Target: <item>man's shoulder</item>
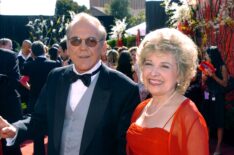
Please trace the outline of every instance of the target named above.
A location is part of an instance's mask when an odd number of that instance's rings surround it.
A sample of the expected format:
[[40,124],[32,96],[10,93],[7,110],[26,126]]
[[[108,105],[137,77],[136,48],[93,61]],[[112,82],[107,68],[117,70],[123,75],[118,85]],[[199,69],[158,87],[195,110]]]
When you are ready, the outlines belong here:
[[66,79],[65,80],[68,78],[69,74],[69,70],[73,69],[72,68],[72,66],[65,66],[61,67],[56,67],[54,68],[49,72],[47,80],[49,80],[46,82],[50,83],[54,83],[55,81],[55,83],[62,79]]
[[109,75],[110,79],[113,83],[123,83],[125,85],[136,85],[136,83],[131,79],[122,73],[116,70],[112,69],[108,67],[106,67],[106,69]]
[[57,67],[52,70],[51,73],[52,74],[65,74],[63,73],[67,72],[72,69],[72,65],[68,65],[68,66]]
[[3,55],[9,56],[16,57],[16,53],[14,51],[6,49],[0,48],[0,54]]

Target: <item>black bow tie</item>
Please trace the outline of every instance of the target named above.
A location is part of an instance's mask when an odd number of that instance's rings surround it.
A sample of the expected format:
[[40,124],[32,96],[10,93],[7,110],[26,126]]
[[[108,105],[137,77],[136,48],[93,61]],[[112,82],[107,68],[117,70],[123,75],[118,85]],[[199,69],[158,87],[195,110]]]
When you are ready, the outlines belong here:
[[71,83],[76,82],[79,78],[81,80],[86,87],[90,87],[89,86],[91,82],[91,77],[96,74],[96,73],[100,71],[101,67],[101,65],[98,69],[93,72],[89,74],[85,74],[81,75],[76,74],[74,71],[71,71],[70,77]]

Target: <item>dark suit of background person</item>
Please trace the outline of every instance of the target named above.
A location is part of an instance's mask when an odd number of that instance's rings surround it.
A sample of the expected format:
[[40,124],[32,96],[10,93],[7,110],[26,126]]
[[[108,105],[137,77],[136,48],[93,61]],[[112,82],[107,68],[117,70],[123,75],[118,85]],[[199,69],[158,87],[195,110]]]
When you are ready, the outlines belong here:
[[[48,155],[57,155],[61,154],[68,155],[72,154],[79,155],[126,155],[126,131],[129,126],[132,113],[137,104],[140,102],[139,91],[137,85],[130,79],[120,72],[113,70],[101,63],[101,53],[106,50],[107,44],[105,40],[106,36],[106,31],[98,19],[85,13],[81,13],[74,17],[68,28],[67,35],[68,40],[67,42],[69,55],[74,65],[69,65],[61,68],[57,68],[50,72],[46,83],[35,106],[35,111],[32,116],[29,125],[25,126],[22,120],[14,124],[19,128],[16,140],[17,143],[27,135],[36,136],[40,135],[43,131],[47,130],[48,136]],[[84,74],[93,72],[98,71],[93,77],[90,86],[85,86],[80,79],[71,84],[71,75]],[[15,132],[5,133],[3,129],[14,127],[0,119],[1,134],[3,138],[15,136]],[[72,98],[81,97],[81,99],[73,111],[72,109],[73,103],[77,103],[78,99],[73,100],[76,102],[71,102]],[[80,88],[86,89],[83,96],[75,90],[83,91]],[[70,136],[70,139],[66,139],[67,135],[76,134],[76,136]],[[83,40],[80,43],[77,37],[79,37]],[[69,130],[71,125],[73,130]],[[100,66],[100,70],[95,70],[99,68]]]
[[29,97],[29,101],[28,112],[31,113],[33,112],[34,106],[38,97],[43,86],[46,81],[48,75],[50,71],[56,67],[60,67],[61,65],[55,61],[47,59],[45,55],[44,43],[43,45],[43,43],[39,41],[35,41],[32,45],[32,54],[35,60],[24,63],[24,66],[21,72],[22,72],[22,76],[23,75],[29,76],[30,90]]
[[[6,49],[0,48],[0,116],[1,116],[7,119],[11,123],[16,121],[20,119],[22,119],[22,115],[20,103],[20,96],[16,89],[17,89],[19,77],[20,77],[19,72],[18,62],[16,58],[16,56],[14,52]],[[6,147],[5,145],[5,141],[3,141],[3,145],[4,155],[16,155],[21,154],[20,148],[19,146],[11,147]]]
[[[45,53],[44,44],[40,41],[34,41],[32,45],[32,54],[34,58],[34,60],[25,63],[23,68],[22,71],[22,75],[30,76],[29,77],[30,88],[29,95],[29,101],[27,111],[29,114],[33,113],[35,104],[37,99],[44,84],[50,71],[56,67],[58,67],[62,65],[60,63],[55,61],[49,60],[45,57]],[[39,138],[34,140],[34,155],[41,155],[45,154],[44,143],[44,136],[39,137]]]
[[[24,65],[25,62],[28,62],[33,60],[31,56],[31,46],[32,44],[30,40],[24,40],[22,43],[21,50],[20,50],[18,55],[17,58],[19,62],[19,68],[21,75],[22,73],[22,72]],[[26,104],[27,105],[28,105],[29,91],[29,89],[24,86],[20,83],[19,84],[18,90],[21,96],[21,102]],[[27,109],[24,109],[23,112],[24,115],[27,114]]]

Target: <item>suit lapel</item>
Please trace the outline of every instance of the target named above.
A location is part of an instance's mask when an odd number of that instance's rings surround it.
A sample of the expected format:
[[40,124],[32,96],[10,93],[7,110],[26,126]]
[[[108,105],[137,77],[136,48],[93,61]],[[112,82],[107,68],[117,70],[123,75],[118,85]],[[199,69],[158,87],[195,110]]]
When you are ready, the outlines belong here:
[[58,82],[56,89],[55,88],[56,93],[55,102],[54,123],[54,127],[53,131],[54,135],[54,140],[55,148],[58,149],[59,149],[61,141],[61,137],[63,129],[64,118],[65,116],[65,112],[68,96],[70,84],[69,77],[69,72],[72,71],[72,67],[71,66],[67,69],[66,69],[64,73],[62,73],[62,75]]
[[109,102],[110,94],[109,82],[109,78],[108,71],[104,65],[103,65],[99,75],[99,77],[94,90],[90,105],[86,120],[83,132],[82,140],[80,150],[80,155],[83,155],[85,152],[88,146],[91,142],[96,130],[96,129],[100,122],[103,117],[104,112]]

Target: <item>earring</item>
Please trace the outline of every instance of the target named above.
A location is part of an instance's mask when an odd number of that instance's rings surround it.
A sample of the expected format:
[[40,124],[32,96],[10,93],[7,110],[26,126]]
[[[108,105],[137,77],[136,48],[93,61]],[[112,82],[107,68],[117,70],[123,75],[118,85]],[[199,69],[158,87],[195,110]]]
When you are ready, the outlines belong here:
[[181,85],[178,81],[177,86],[178,87],[182,86]]

